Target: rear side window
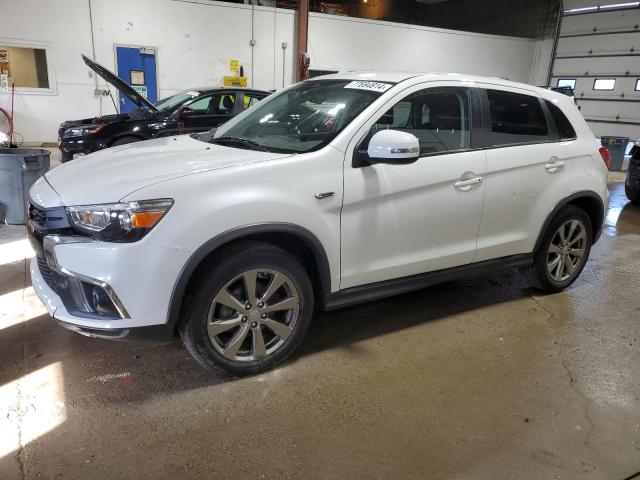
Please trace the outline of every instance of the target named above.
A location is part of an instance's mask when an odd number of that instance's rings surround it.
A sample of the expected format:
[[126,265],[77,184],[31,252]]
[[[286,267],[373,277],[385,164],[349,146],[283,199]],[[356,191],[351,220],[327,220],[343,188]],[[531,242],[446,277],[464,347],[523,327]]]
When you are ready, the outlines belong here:
[[550,101],[546,101],[547,106],[556,125],[560,139],[563,140],[576,138],[576,134],[570,122],[561,110],[561,109],[551,102]]
[[549,130],[543,110],[537,97],[496,90],[487,90],[490,107],[492,124],[492,145],[497,146],[542,142],[550,140]]

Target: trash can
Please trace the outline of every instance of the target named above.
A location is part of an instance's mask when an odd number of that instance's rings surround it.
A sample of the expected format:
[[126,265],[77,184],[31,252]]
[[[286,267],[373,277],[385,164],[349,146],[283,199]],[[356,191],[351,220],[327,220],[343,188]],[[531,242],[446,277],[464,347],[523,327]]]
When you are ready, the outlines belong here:
[[50,152],[44,149],[28,148],[5,148],[0,150],[0,222],[11,224],[24,224],[26,219],[26,205],[28,200],[29,190],[33,183],[49,169],[50,163]]
[[624,157],[627,145],[630,139],[626,137],[610,136],[601,136],[601,143],[609,152],[611,156],[611,162],[610,171],[622,171],[623,167]]

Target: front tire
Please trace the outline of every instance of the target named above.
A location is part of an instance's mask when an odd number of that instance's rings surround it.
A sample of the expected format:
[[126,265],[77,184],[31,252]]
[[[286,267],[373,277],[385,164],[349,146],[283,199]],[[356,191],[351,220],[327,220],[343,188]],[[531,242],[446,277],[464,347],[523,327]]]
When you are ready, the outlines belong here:
[[582,209],[569,205],[562,209],[549,225],[534,258],[534,264],[529,268],[528,272],[535,287],[548,292],[557,292],[563,290],[575,281],[583,269],[589,256],[593,238],[591,221],[588,215]]
[[195,360],[208,369],[217,366],[234,375],[246,375],[255,374],[272,368],[287,358],[300,344],[309,326],[313,310],[313,290],[308,275],[297,259],[287,252],[271,244],[260,242],[241,242],[223,251],[208,262],[199,276],[193,297],[187,301],[187,310],[179,329],[184,344]]

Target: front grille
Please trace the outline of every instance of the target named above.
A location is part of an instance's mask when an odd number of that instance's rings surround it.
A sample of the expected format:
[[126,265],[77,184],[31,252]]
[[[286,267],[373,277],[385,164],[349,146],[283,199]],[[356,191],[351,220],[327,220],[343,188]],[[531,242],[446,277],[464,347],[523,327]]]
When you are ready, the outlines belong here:
[[45,211],[41,209],[30,203],[29,206],[29,219],[41,227],[47,227],[47,216]]
[[61,291],[63,276],[50,268],[47,263],[45,259],[37,257],[37,261],[39,270],[44,279],[47,284],[56,294],[61,295]]

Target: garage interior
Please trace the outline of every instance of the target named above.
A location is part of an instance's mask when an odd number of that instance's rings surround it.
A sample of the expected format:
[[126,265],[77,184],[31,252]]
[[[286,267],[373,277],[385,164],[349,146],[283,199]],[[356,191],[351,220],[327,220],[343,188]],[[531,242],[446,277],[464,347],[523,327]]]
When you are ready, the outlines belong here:
[[578,280],[563,292],[546,295],[532,288],[518,272],[503,272],[446,283],[389,298],[316,315],[301,348],[283,364],[266,373],[241,378],[199,367],[179,343],[116,342],[82,336],[56,325],[32,289],[28,265],[34,253],[26,239],[24,225],[0,224],[0,479],[282,478],[333,479],[370,478],[393,479],[640,479],[640,303],[636,291],[640,281],[640,207],[627,200],[624,186],[633,142],[640,139],[640,3],[587,0],[489,0],[334,0],[330,1],[96,0],[0,2],[0,139],[16,145],[50,151],[50,169],[59,168],[58,126],[66,120],[118,113],[127,100],[82,63],[82,53],[121,76],[118,54],[128,48],[153,57],[155,67],[131,85],[154,101],[193,87],[235,85],[275,92],[308,77],[348,70],[454,72],[504,78],[544,87],[570,87],[583,116],[604,146],[618,146],[607,185],[610,193],[603,232]]

